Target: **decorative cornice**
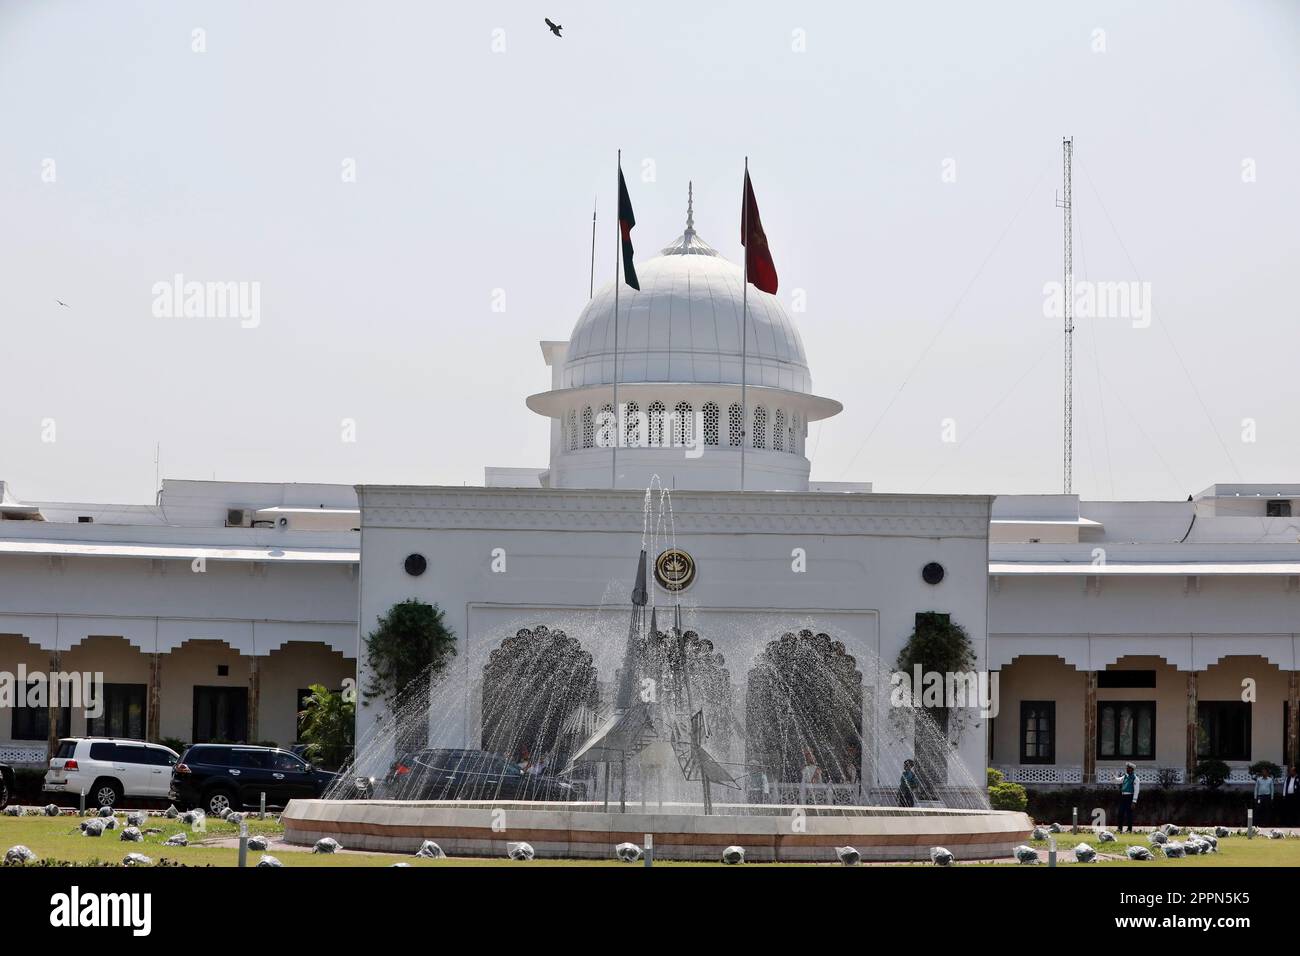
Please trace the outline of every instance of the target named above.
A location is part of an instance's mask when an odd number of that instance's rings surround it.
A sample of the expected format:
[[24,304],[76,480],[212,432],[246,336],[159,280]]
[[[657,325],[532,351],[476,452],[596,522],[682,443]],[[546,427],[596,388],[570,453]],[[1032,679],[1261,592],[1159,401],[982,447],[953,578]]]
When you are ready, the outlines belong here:
[[[672,493],[675,523],[678,534],[793,533],[874,535],[881,536],[986,538],[991,498],[984,496],[932,496],[843,493],[785,493],[682,491]],[[635,491],[482,488],[357,485],[363,528],[419,528],[435,530],[532,530],[640,533],[643,527],[644,493]]]

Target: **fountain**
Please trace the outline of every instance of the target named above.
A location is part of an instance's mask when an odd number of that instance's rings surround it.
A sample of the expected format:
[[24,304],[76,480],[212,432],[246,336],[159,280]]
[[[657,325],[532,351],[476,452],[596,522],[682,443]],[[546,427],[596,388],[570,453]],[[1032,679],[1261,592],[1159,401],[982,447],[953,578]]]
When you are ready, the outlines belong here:
[[[1028,837],[1031,826],[1025,814],[990,811],[984,794],[924,712],[909,712],[906,729],[877,705],[889,675],[863,647],[850,648],[818,624],[755,634],[713,626],[731,655],[750,662],[741,706],[723,653],[691,625],[703,609],[686,607],[673,583],[691,573],[677,551],[670,493],[652,485],[645,494],[644,519],[625,641],[613,639],[613,602],[607,599],[596,613],[503,633],[475,682],[472,665],[406,691],[388,718],[357,743],[355,761],[326,800],[293,800],[282,815],[288,841],[306,844],[331,836],[350,848],[411,852],[432,839],[449,855],[505,856],[507,843],[528,842],[541,857],[615,858],[617,845],[653,838],[656,859],[718,859],[726,846],[745,846],[749,861],[836,861],[839,848],[855,847],[863,860],[928,859],[932,846],[954,847],[957,859],[1005,856]],[[541,762],[581,788],[579,800],[391,800],[380,790],[369,799],[356,799],[351,780],[385,775],[394,755],[428,747],[471,747]],[[888,784],[908,757],[924,749],[942,755],[943,779],[924,781],[917,806],[899,806],[897,788]],[[654,555],[659,587],[670,596],[663,628],[647,566]],[[602,687],[596,676],[603,672],[615,678]]]

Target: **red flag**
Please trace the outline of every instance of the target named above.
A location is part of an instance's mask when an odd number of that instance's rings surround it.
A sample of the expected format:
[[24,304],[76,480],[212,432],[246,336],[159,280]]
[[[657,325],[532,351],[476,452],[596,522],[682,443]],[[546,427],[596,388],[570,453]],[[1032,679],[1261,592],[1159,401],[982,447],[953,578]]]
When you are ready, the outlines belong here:
[[764,292],[775,294],[778,288],[778,277],[761,221],[747,168],[744,179],[741,240],[746,252],[746,266],[748,281]]

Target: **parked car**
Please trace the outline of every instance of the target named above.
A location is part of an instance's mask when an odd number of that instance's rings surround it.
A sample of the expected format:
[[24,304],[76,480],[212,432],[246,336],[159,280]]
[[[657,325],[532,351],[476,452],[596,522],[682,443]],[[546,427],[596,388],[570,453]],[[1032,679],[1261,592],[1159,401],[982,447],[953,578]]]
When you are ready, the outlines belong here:
[[45,775],[42,789],[46,792],[78,795],[84,792],[87,796],[87,804],[102,807],[119,805],[125,797],[158,800],[167,799],[172,769],[179,759],[175,751],[162,745],[137,740],[87,737],[61,739]]
[[0,811],[6,807],[11,796],[14,792],[15,786],[15,777],[13,769],[9,765],[0,764]]
[[259,806],[263,793],[268,806],[283,807],[293,798],[318,798],[338,778],[336,774],[318,769],[286,750],[245,745],[197,744],[190,746],[172,772],[170,797],[182,809],[201,808],[214,816],[223,810]]
[[393,763],[382,781],[376,787],[375,796],[380,799],[431,800],[515,800],[568,801],[581,799],[581,786],[551,775],[526,772],[505,757],[479,750],[443,749],[426,749],[403,755]]

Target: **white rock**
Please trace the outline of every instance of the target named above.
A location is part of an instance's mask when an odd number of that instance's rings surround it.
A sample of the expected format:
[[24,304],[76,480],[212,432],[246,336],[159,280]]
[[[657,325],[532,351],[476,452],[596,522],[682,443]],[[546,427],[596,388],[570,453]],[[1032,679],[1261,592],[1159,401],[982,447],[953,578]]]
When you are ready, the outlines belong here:
[[257,864],[258,867],[282,867],[282,863],[276,858],[268,854],[264,854]]
[[1037,851],[1025,845],[1020,845],[1015,848],[1013,853],[1018,862],[1022,864],[1031,865],[1037,864],[1039,860]]
[[1162,848],[1167,858],[1174,859],[1184,857],[1186,852],[1183,843],[1171,840],[1163,844]]
[[60,815],[60,809],[57,805],[49,804],[43,808],[43,811],[46,816],[55,817]]
[[184,832],[180,832],[173,835],[164,841],[163,845],[168,846],[178,846],[183,847],[188,845],[188,838]]
[[114,816],[114,811],[112,807],[108,806],[99,808],[98,815],[103,818],[110,818]]
[[1112,832],[1103,829],[1098,831],[1098,841],[1101,843],[1117,842],[1116,837]]
[[256,851],[265,851],[268,847],[268,839],[263,835],[255,835],[249,837],[247,843],[248,849]]
[[844,865],[848,866],[857,865],[861,859],[861,854],[854,846],[844,846],[842,847],[837,847],[835,852],[838,860]]
[[343,848],[342,845],[332,838],[326,837],[316,841],[313,849],[313,853],[334,853]]
[[640,846],[630,842],[619,843],[615,848],[616,858],[623,862],[635,862],[641,859],[642,853]]
[[143,837],[140,830],[134,826],[128,826],[122,829],[120,836],[120,841],[133,842],[143,842]]
[[1159,845],[1167,843],[1169,837],[1161,830],[1153,830],[1148,836],[1148,840],[1153,844]]
[[733,845],[724,849],[721,859],[724,864],[743,864],[745,857],[745,851],[742,847]]
[[169,806],[164,815],[168,818],[176,819],[179,815],[179,812],[175,806]]
[[131,812],[126,815],[126,823],[130,826],[138,827],[143,825],[146,819],[146,813],[139,811]]
[[4,856],[3,861],[5,865],[21,865],[36,860],[37,856],[34,852],[24,845],[15,845],[7,850]]
[[1074,849],[1076,860],[1081,863],[1091,863],[1095,861],[1097,855],[1097,851],[1086,843],[1080,843]]
[[1127,851],[1128,858],[1132,860],[1143,861],[1149,861],[1153,859],[1153,855],[1148,848],[1140,846],[1130,846]]
[[510,859],[517,861],[529,861],[533,860],[535,855],[534,848],[529,844],[525,842],[507,842],[507,854]]
[[151,858],[142,854],[133,852],[128,854],[123,861],[123,865],[128,866],[150,866],[154,863]]
[[950,850],[940,846],[930,848],[929,855],[931,862],[940,866],[948,866],[956,859]]

